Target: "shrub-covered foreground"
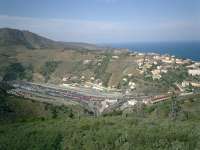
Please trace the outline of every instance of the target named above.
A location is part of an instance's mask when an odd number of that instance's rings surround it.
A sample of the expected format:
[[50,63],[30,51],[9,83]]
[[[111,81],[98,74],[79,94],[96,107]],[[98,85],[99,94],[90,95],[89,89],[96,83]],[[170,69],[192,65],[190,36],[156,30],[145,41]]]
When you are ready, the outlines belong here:
[[147,150],[154,150],[158,149],[163,150],[200,150],[200,102],[198,97],[182,101],[177,101],[177,115],[176,120],[173,121],[169,118],[171,102],[162,103],[145,108],[138,113],[134,112],[129,114],[119,113],[117,112],[98,117],[89,116],[83,109],[61,106],[55,106],[18,98],[7,96],[2,92],[0,96],[0,150],[25,150],[29,149],[40,150],[102,150]]
[[199,122],[193,122],[181,121],[171,122],[167,120],[162,120],[140,119],[131,117],[123,118],[120,116],[114,116],[110,117],[100,117],[98,118],[86,117],[78,119],[55,119],[42,121],[38,121],[22,123],[17,123],[6,125],[0,125],[0,149],[12,149],[10,150],[17,149],[23,150],[28,149],[70,149],[79,150],[86,149],[84,150],[111,149],[119,149],[123,150],[134,149],[153,149],[151,150],[160,149],[167,149],[174,150],[172,149],[189,150],[200,149],[200,129]]

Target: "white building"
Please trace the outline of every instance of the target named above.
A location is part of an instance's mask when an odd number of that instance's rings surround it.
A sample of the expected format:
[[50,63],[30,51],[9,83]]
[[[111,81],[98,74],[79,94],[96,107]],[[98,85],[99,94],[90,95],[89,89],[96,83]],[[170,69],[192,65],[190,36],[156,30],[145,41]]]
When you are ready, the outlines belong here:
[[184,88],[188,86],[189,86],[190,82],[186,81],[183,81],[182,83],[182,87],[184,87]]
[[92,81],[96,79],[93,77],[91,77],[90,80],[92,80]]
[[158,55],[157,55],[153,57],[153,59],[160,60],[162,58]]
[[144,53],[138,53],[139,56],[144,56]]
[[61,80],[66,81],[67,81],[67,78],[65,77]]
[[185,62],[181,59],[176,59],[176,64],[185,64]]
[[128,100],[128,105],[134,106],[137,102],[136,100],[130,100],[129,102]]
[[156,65],[158,64],[157,61],[154,61],[153,64]]
[[158,74],[156,74],[152,76],[153,80],[159,79],[158,80],[162,77],[162,76]]
[[135,85],[137,85],[135,83],[130,81],[129,84],[129,86],[131,90],[135,89]]
[[113,59],[118,59],[120,57],[118,56],[112,56]]
[[167,63],[173,63],[173,61],[172,60],[164,59],[163,58],[162,62]]
[[162,72],[158,69],[156,69],[151,71],[153,80],[158,79],[158,80],[162,77],[160,73]]
[[110,104],[114,104],[117,103],[117,99],[106,99],[105,101]]
[[159,71],[162,67],[161,66],[157,66],[157,68]]
[[162,69],[161,72],[163,73],[167,73],[169,71],[166,69]]
[[132,74],[130,73],[129,72],[128,77],[132,77]]
[[200,88],[200,83],[191,82],[191,85],[194,87]]
[[200,75],[200,69],[190,69],[189,68],[188,73],[193,76]]
[[92,60],[87,60],[87,59],[83,61],[84,66],[85,65],[90,63],[91,61]]
[[123,78],[123,81],[126,82],[128,81],[127,78]]

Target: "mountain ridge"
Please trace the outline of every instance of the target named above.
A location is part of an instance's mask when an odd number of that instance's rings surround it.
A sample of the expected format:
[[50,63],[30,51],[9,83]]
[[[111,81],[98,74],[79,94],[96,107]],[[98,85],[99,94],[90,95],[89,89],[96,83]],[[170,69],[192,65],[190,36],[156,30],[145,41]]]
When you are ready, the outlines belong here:
[[82,49],[95,50],[100,49],[94,44],[85,43],[77,42],[67,42],[55,41],[26,30],[21,30],[9,28],[0,28],[0,47],[12,47],[21,46],[26,48],[27,49],[55,49],[59,48],[70,49]]

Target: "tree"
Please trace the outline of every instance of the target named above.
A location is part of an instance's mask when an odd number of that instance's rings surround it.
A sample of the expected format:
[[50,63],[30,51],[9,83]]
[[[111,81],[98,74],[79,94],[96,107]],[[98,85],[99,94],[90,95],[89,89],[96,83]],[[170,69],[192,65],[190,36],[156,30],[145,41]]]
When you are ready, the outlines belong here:
[[31,64],[28,64],[28,66],[25,66],[20,63],[12,63],[14,64],[10,64],[6,69],[5,74],[3,78],[4,81],[8,81],[25,79],[29,81],[32,79],[33,68]]
[[55,70],[60,62],[56,61],[47,61],[47,63],[46,61],[44,65],[41,69],[41,72],[42,74],[45,78],[45,82],[47,82],[49,80],[50,76]]
[[52,114],[52,118],[57,118],[58,116],[58,112],[56,107],[52,107],[51,110]]
[[137,101],[136,106],[136,111],[138,116],[140,117],[144,117],[144,105],[141,101]]
[[72,120],[74,117],[73,111],[70,109],[69,116]]

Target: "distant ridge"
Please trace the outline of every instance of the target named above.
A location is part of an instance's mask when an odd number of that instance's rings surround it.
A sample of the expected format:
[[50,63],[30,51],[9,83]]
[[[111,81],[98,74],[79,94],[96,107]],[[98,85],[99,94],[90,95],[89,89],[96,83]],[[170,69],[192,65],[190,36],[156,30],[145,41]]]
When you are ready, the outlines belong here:
[[6,28],[0,28],[0,47],[19,47],[17,46],[23,47],[27,49],[47,49],[45,48],[52,49],[57,48],[76,49],[80,50],[81,49],[95,50],[99,49],[96,45],[85,43],[67,42],[60,42],[54,41],[50,39],[46,38],[36,34],[29,31],[20,30],[16,29]]

